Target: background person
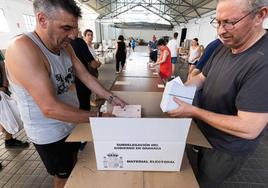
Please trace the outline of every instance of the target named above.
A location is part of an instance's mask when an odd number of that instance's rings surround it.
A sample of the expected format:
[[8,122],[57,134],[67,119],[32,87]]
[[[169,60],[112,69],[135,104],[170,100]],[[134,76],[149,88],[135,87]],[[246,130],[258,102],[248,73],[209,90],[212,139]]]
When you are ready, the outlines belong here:
[[221,43],[220,39],[217,39],[208,44],[198,62],[193,70],[188,76],[188,80],[197,75],[202,71],[202,69],[208,60],[217,48],[218,46],[222,45],[222,41]]
[[152,63],[152,67],[155,67],[156,65],[160,65],[160,69],[159,74],[162,80],[166,83],[170,77],[172,72],[171,55],[169,48],[166,45],[166,41],[163,39],[159,39],[157,43],[157,46],[160,51],[160,56],[157,62],[153,64]]
[[127,54],[126,46],[125,44],[123,35],[119,35],[118,40],[116,46],[116,72],[118,75],[120,66],[121,63],[121,68],[122,70],[124,66],[126,61],[126,52]]
[[[78,37],[74,39],[76,40],[71,41],[71,44],[74,51],[76,55],[79,59],[80,61],[89,72],[90,63],[94,64],[93,60],[94,61],[95,61],[93,57],[88,49],[87,45],[84,40]],[[81,109],[90,111],[90,102],[91,90],[77,77],[75,77],[75,84],[78,98],[79,102],[79,108]]]
[[155,34],[154,36],[153,34],[152,41],[149,41],[148,45],[149,51],[149,57],[151,61],[156,62],[157,60],[158,51],[157,48],[157,42]]
[[189,68],[188,75],[191,73],[198,61],[201,56],[201,52],[198,41],[198,38],[194,38],[192,41],[188,56],[187,57],[188,60],[187,60],[189,64]]
[[132,37],[131,37],[130,41],[131,47],[134,53],[135,50],[136,44],[136,43],[135,39]]
[[[16,148],[21,149],[26,148],[30,145],[29,144],[28,142],[23,142],[19,140],[13,138],[11,134],[6,131],[0,123],[0,133],[1,131],[4,135],[4,143],[6,148]],[[6,77],[5,71],[4,58],[4,57],[0,50],[0,91],[2,91],[6,93],[6,94],[10,94],[10,92],[8,90],[8,81]],[[2,167],[1,162],[0,164],[0,170]],[[0,103],[1,101],[1,96],[0,98]]]
[[179,49],[179,42],[177,38],[178,38],[178,34],[176,31],[173,36],[173,39],[170,40],[167,45],[170,50],[171,54],[172,70],[172,77],[175,77],[174,73],[175,69],[175,65],[177,62],[177,56]]
[[[86,29],[83,34],[85,41],[88,47],[88,49],[91,55],[92,55],[94,59],[95,60],[90,62],[92,63],[88,64],[88,69],[91,75],[92,75],[97,78],[98,78],[99,72],[98,74],[98,69],[101,65],[101,63],[98,58],[96,53],[95,52],[92,45],[93,45],[93,31],[89,29]],[[96,98],[97,100],[97,95],[93,92],[90,97],[90,105],[94,107],[98,106],[97,105]]]

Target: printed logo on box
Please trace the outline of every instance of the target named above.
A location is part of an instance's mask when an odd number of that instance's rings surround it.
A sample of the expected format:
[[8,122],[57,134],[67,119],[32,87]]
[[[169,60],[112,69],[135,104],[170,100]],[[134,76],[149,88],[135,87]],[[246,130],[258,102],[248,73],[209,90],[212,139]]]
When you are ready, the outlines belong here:
[[108,153],[107,155],[103,157],[103,164],[104,168],[123,168],[123,157],[119,156],[119,154],[115,153]]

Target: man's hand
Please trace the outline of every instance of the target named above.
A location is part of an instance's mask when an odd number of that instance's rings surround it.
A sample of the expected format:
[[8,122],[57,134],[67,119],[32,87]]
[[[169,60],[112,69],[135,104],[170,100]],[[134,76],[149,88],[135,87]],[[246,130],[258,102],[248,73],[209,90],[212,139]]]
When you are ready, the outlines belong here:
[[113,99],[111,103],[113,106],[122,106],[120,107],[124,108],[126,104],[126,102],[116,96],[114,97],[113,98]]
[[167,112],[168,115],[172,117],[178,117],[185,118],[192,117],[192,113],[195,107],[175,97],[173,97],[173,99],[178,105],[179,106],[175,109],[171,111]]

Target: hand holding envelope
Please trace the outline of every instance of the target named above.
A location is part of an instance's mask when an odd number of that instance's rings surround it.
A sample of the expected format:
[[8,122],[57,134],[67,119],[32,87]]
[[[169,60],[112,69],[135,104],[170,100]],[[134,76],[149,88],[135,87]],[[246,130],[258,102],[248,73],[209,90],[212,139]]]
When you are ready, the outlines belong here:
[[[160,106],[163,112],[168,112],[172,111],[173,113],[173,110],[184,107],[184,104],[186,107],[186,104],[192,104],[193,99],[195,94],[196,88],[195,86],[185,86],[179,77],[176,78],[167,83],[163,94]],[[183,115],[187,115],[187,112],[186,114]]]
[[193,112],[195,107],[194,106],[183,101],[176,97],[173,97],[173,101],[179,106],[175,109],[167,112],[167,113],[169,116],[174,117],[187,118],[192,117]]

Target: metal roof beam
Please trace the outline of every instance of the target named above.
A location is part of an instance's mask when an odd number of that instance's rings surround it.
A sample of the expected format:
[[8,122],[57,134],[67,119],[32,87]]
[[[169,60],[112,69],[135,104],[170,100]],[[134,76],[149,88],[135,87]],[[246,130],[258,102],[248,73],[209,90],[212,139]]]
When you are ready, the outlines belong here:
[[193,9],[195,11],[199,18],[201,17],[201,16],[194,5],[193,6],[193,2],[192,0],[192,4],[191,4],[184,0],[182,0],[182,2],[188,5],[189,5],[189,7]]
[[[142,7],[156,15],[159,16],[158,13],[150,9],[149,8],[142,5],[140,6]],[[173,23],[171,22],[172,21],[165,18],[161,17],[163,19],[170,23],[173,28]],[[179,24],[177,21],[176,23],[179,25]]]
[[[100,15],[100,19],[102,19],[107,16],[111,14],[112,14],[111,17],[115,17],[120,15],[121,14],[126,12],[138,6],[141,6],[138,4],[136,5],[135,5],[122,11],[121,11],[118,13],[114,15],[112,12],[107,13],[103,15]],[[126,6],[122,6],[118,8],[114,10],[112,11],[115,12],[125,7]]]
[[[184,17],[182,18],[186,21],[184,22],[188,22],[188,21],[184,15],[180,12],[172,7],[173,6],[168,6],[170,10],[171,8],[173,11],[178,12],[181,17]],[[170,5],[171,2],[167,0],[164,1],[167,1]],[[162,0],[157,0],[158,2],[162,2]],[[164,11],[166,12],[169,10]]]
[[[199,7],[200,5],[202,7],[204,5],[209,3],[210,2],[215,1],[213,0],[209,0],[207,1],[201,1],[199,4],[195,5]],[[190,6],[189,8],[183,11],[182,13],[186,13],[187,11],[191,10],[191,8]],[[192,12],[193,11],[191,11],[186,14],[184,15],[186,15]],[[213,10],[215,10],[214,8]],[[183,0],[183,1],[184,1],[185,0]]]
[[105,8],[110,5],[116,2],[116,0],[112,1],[111,1],[105,5],[104,5],[101,7],[96,10],[98,11]]

